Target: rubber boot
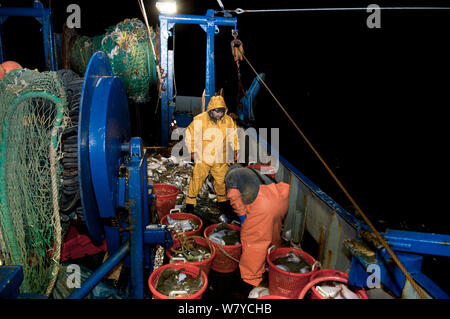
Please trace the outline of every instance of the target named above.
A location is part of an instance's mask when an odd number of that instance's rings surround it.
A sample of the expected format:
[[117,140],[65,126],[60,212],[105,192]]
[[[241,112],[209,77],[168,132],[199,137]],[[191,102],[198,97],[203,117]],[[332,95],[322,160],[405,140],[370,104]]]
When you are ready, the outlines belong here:
[[194,205],[192,204],[186,204],[186,213],[193,214],[194,212]]

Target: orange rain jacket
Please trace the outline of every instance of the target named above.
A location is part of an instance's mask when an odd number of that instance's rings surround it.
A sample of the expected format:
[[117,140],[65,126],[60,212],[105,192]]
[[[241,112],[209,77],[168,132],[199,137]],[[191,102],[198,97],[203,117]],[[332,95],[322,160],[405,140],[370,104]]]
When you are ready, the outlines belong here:
[[[229,170],[225,179],[227,186],[227,198],[238,216],[247,215],[247,217],[241,225],[241,233],[242,253],[239,265],[242,279],[246,282],[254,286],[258,286],[261,282],[265,267],[266,257],[268,248],[272,245],[279,247],[281,244],[281,239],[280,235],[282,222],[288,210],[289,202],[289,194],[290,186],[283,182],[277,183],[270,181],[264,175],[259,185],[256,181],[249,182],[248,168],[241,167],[233,170]],[[230,182],[232,173],[236,176],[242,175]]]

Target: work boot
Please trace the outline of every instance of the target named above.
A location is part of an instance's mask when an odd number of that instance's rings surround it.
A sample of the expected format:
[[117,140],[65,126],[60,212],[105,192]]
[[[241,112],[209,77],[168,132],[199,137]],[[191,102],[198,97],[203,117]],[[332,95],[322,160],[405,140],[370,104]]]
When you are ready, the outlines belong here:
[[186,213],[188,213],[193,214],[194,212],[194,205],[192,204],[186,204]]

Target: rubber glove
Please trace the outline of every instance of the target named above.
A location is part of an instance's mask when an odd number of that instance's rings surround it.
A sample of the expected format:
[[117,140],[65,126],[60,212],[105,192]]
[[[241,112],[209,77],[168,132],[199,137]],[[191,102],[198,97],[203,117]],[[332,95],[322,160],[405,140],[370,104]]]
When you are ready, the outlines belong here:
[[241,225],[242,225],[244,221],[247,217],[247,215],[245,214],[241,216],[239,216]]

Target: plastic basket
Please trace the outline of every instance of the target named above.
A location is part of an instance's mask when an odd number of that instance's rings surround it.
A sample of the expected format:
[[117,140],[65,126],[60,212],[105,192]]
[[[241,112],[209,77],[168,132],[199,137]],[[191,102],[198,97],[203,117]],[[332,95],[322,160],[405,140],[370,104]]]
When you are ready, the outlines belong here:
[[265,296],[259,297],[256,299],[290,299],[288,298],[283,296],[271,295],[267,295]]
[[[234,261],[220,250],[221,247],[224,251],[235,259],[239,260],[242,252],[242,244],[234,245],[224,245],[219,248],[219,245],[209,240],[208,237],[214,230],[219,224],[214,224],[207,227],[204,231],[204,236],[214,247],[216,251],[216,255],[212,262],[211,267],[214,271],[222,273],[230,273],[234,271],[238,266],[238,262]],[[231,228],[240,231],[240,227],[236,225],[230,224],[226,224]]]
[[176,199],[179,192],[179,190],[176,186],[167,184],[153,184],[153,194],[156,195],[156,209],[160,220],[170,212],[170,210],[174,208],[176,203]]
[[[166,254],[172,264],[191,264],[196,266],[203,270],[208,277],[211,266],[212,260],[215,258],[216,254],[216,250],[214,246],[212,245],[208,245],[208,241],[205,238],[201,237],[193,237],[194,241],[198,244],[202,246],[207,247],[211,249],[211,255],[209,258],[202,261],[196,262],[185,262],[181,260],[172,261],[172,251],[169,249],[166,250]],[[177,250],[180,246],[180,241],[176,239],[175,238],[172,248]]]
[[269,267],[269,292],[273,295],[283,296],[292,299],[297,299],[299,294],[302,289],[310,280],[311,274],[318,270],[314,268],[311,272],[305,273],[294,273],[283,270],[274,265],[273,261],[279,257],[286,256],[290,251],[297,255],[301,255],[304,260],[312,266],[316,261],[311,255],[302,250],[294,248],[276,248],[269,252],[267,256],[267,260]]
[[[343,279],[342,283],[348,283],[348,274],[344,272],[338,270],[332,269],[322,269],[314,273],[311,275],[310,282],[316,281],[317,277],[323,279],[316,284],[318,284],[322,282],[329,281],[327,278],[334,277],[338,277]],[[359,295],[360,299],[368,299],[367,293],[366,293],[365,289],[361,288],[356,288],[350,287],[348,288],[353,288],[352,290]],[[316,289],[314,284],[311,288],[311,299],[324,299],[320,293]]]
[[249,164],[248,167],[253,168],[261,172],[262,174],[267,175],[273,178],[275,178],[276,174],[276,170],[275,167],[269,165],[259,164]]
[[195,277],[201,272],[202,279],[203,281],[203,285],[201,289],[196,293],[186,297],[178,297],[172,299],[201,299],[203,294],[206,289],[208,285],[208,279],[204,271],[203,271],[198,267],[194,265],[188,264],[168,264],[160,267],[153,272],[150,276],[148,281],[149,287],[153,295],[153,299],[171,299],[170,297],[161,293],[156,290],[156,286],[159,276],[161,272],[168,268],[178,269],[182,268],[186,269],[182,271],[182,273]]
[[[161,218],[160,223],[165,225],[169,225],[167,218],[170,214],[170,218],[174,219],[175,220],[181,220],[194,219],[199,225],[195,230],[186,232],[184,233],[186,237],[193,236],[201,236],[201,231],[203,227],[203,222],[201,218],[193,214],[180,212],[179,209],[171,209],[168,214]],[[174,232],[170,232],[172,233],[172,239],[175,239]]]

